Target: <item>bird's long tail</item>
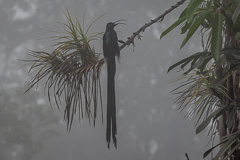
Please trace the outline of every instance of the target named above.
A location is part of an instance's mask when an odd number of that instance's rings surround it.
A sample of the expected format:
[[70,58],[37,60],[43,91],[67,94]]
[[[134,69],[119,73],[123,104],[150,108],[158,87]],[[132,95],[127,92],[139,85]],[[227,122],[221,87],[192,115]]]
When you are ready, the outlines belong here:
[[112,136],[113,142],[115,146],[116,149],[117,147],[117,141],[116,136],[117,132],[116,121],[116,112],[115,95],[115,88],[114,79],[116,70],[116,66],[115,57],[113,58],[108,60],[107,65],[108,76],[107,85],[108,85],[107,88],[107,124],[106,139],[108,144],[108,148],[110,148],[111,134]]

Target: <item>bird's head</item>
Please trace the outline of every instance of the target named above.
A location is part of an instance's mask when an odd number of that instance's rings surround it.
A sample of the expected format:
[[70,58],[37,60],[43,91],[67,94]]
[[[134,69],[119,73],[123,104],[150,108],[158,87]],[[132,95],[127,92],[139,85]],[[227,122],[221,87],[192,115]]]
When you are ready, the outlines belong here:
[[114,29],[115,25],[114,23],[110,22],[108,23],[107,23],[106,27],[106,31],[109,31]]
[[109,31],[115,29],[113,28],[119,24],[122,24],[127,25],[124,23],[120,21],[127,21],[125,20],[121,20],[123,19],[119,20],[118,20],[114,22],[111,22],[107,23],[106,27],[106,31]]

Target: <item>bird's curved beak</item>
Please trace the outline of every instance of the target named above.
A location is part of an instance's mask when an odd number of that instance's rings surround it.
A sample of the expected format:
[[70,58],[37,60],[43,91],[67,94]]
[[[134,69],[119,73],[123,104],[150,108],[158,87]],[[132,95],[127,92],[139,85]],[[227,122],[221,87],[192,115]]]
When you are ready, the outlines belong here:
[[[113,26],[117,26],[119,24],[128,25],[125,23],[123,23],[123,21],[127,22],[125,21],[127,20],[121,19],[119,20],[118,20],[112,23],[115,25]],[[117,23],[118,22],[120,23]]]

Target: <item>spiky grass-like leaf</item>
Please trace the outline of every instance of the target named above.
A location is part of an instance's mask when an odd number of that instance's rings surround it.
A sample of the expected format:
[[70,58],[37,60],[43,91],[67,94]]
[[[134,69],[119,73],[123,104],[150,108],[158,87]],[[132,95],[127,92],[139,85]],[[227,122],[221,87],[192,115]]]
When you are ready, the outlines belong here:
[[[209,133],[214,133],[216,129],[216,125],[215,125],[217,117],[212,118],[208,120],[208,119],[219,107],[220,99],[215,95],[217,94],[222,95],[226,95],[226,90],[227,89],[222,86],[216,86],[215,88],[211,87],[211,83],[215,80],[215,76],[213,70],[213,68],[209,67],[207,73],[203,74],[197,74],[198,71],[193,71],[186,75],[183,75],[182,78],[176,80],[178,81],[180,80],[182,81],[180,85],[176,89],[172,90],[172,93],[177,95],[177,96],[174,102],[179,108],[177,108],[181,111],[186,110],[186,114],[185,114],[184,118],[189,119],[193,118],[195,122],[195,126],[197,127],[197,134],[201,128],[201,132],[208,124],[210,124],[210,128]],[[204,127],[199,128],[199,126],[203,125],[204,123]],[[208,122],[213,119],[214,120],[210,123]]]
[[27,92],[41,81],[45,82],[45,86],[50,104],[53,98],[59,110],[63,100],[65,103],[64,118],[67,122],[67,129],[70,131],[75,113],[79,115],[79,119],[84,117],[85,114],[90,123],[91,118],[95,124],[96,119],[98,102],[100,101],[101,107],[102,108],[101,86],[100,79],[100,74],[101,68],[104,63],[104,60],[99,58],[99,54],[95,53],[94,48],[89,44],[94,40],[99,39],[99,36],[103,34],[101,33],[92,34],[88,35],[89,30],[91,27],[101,16],[94,20],[85,31],[83,25],[82,27],[78,20],[74,23],[68,11],[64,14],[68,21],[68,23],[62,23],[65,33],[64,35],[55,36],[55,49],[51,53],[45,52],[31,51],[28,53],[33,59],[25,61],[31,64],[29,72],[35,72],[35,77],[30,81],[28,89],[25,91]]

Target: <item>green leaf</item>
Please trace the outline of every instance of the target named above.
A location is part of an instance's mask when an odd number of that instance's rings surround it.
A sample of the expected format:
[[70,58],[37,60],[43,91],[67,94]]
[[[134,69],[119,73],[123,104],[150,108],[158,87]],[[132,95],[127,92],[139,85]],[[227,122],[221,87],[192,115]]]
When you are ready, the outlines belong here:
[[212,58],[211,56],[207,58],[206,58],[200,67],[198,67],[200,71],[201,74],[203,74],[203,70],[207,67],[206,66]]
[[206,68],[206,66],[208,63],[212,58],[212,56],[208,55],[202,55],[198,60],[192,67],[193,69],[196,68],[200,69],[200,73],[201,72]]
[[208,58],[211,58],[210,53],[211,52],[202,52],[203,54],[202,53],[198,60],[192,67],[194,68],[201,67],[204,63],[207,59],[207,61],[208,63],[210,59]]
[[212,55],[215,60],[216,61],[220,60],[219,59],[222,47],[222,35],[223,19],[223,15],[220,13],[216,13],[215,16],[213,24],[212,32],[211,45],[211,49]]
[[214,0],[210,0],[207,5],[208,9],[211,9],[209,8],[214,7]]
[[218,160],[218,158],[230,148],[232,144],[236,142],[239,138],[239,135],[234,135],[232,138],[225,143],[224,144],[221,148],[217,154],[214,158],[213,160]]
[[178,62],[169,67],[168,72],[175,68],[176,67],[181,65],[182,70],[187,64],[191,62],[191,66],[189,70],[184,73],[184,74],[188,74],[189,72],[195,68],[199,68],[201,71],[202,72],[206,65],[211,59],[213,57],[209,56],[211,52],[207,52],[206,51],[202,52],[198,52]]
[[240,4],[239,2],[232,16],[233,25],[234,24],[235,24],[237,20],[238,15],[239,17],[240,11]]
[[226,142],[227,140],[226,138],[225,140],[211,148],[204,153],[203,158],[206,158],[209,154],[210,153],[216,148],[220,145]]
[[180,65],[186,62],[190,62],[192,59],[192,57],[188,57],[176,63],[169,67],[167,72],[171,71],[171,70]]
[[179,18],[180,19],[186,16],[187,12],[187,8],[186,7],[180,15]]
[[183,41],[180,48],[182,48],[188,41],[196,31],[205,19],[207,16],[211,11],[212,10],[209,10],[205,11],[201,13],[197,16],[196,15],[196,19],[195,23],[193,23],[189,30],[187,35],[185,39]]
[[206,18],[206,20],[208,24],[208,26],[212,26],[213,25],[214,17],[214,13],[212,11]]
[[206,120],[205,120],[198,126],[196,130],[196,134],[200,133],[200,132],[206,128],[213,118],[213,120],[214,120],[220,116],[225,110],[227,107],[226,105],[220,107],[219,108],[206,118]]
[[192,21],[188,23],[187,21],[185,24],[181,29],[181,34],[187,33],[186,32],[192,25],[193,24],[195,23],[196,19],[193,19]]
[[194,65],[197,61],[200,56],[196,57],[195,57],[191,63],[191,67],[185,72],[182,74],[186,75],[194,69],[193,67]]
[[187,33],[186,32],[189,28],[191,25],[191,23],[184,22],[186,23],[184,25],[181,29],[181,34]]
[[201,3],[202,5],[203,0],[191,0],[188,6],[187,7],[188,11],[187,9],[187,23],[190,23],[192,20],[194,16],[195,11],[197,10],[200,5]]
[[163,32],[162,33],[160,37],[160,39],[170,32],[171,31],[178,26],[183,22],[186,20],[186,13],[185,15],[186,11],[187,10],[184,10],[177,21],[175,22],[168,28]]
[[209,29],[211,25],[210,24],[207,20],[204,20],[202,24],[202,27],[206,29]]
[[222,77],[217,79],[212,83],[211,83],[210,87],[215,88],[221,86],[227,79],[230,75],[231,75],[229,71],[227,71]]
[[183,67],[189,63],[190,62],[197,57],[199,57],[202,53],[203,52],[198,52],[194,54],[176,63],[169,67],[168,71],[167,72],[171,71],[173,69],[178,66],[182,64],[184,64],[184,66]]

